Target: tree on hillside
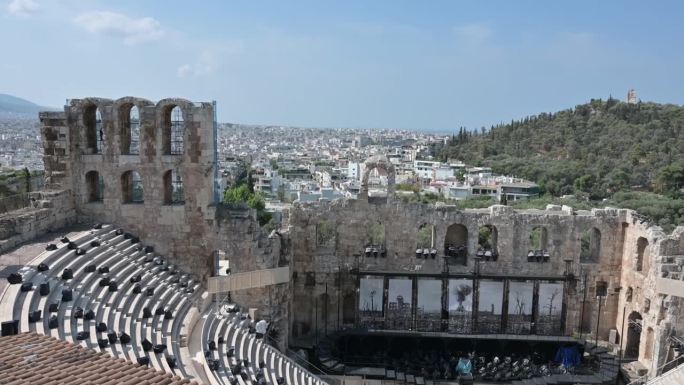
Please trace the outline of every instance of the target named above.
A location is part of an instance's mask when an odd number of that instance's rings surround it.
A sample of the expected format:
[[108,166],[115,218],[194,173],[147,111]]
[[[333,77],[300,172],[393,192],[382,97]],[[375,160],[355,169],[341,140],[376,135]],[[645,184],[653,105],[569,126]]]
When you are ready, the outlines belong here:
[[673,194],[679,194],[681,189],[684,187],[684,160],[680,160],[667,166],[660,170],[658,174],[656,185],[659,192]]

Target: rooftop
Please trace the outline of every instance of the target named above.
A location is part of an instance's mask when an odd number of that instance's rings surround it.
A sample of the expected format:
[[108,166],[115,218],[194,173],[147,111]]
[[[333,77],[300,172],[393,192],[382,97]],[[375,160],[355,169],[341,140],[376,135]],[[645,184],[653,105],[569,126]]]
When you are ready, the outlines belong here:
[[89,349],[50,337],[33,333],[24,333],[0,338],[0,376],[3,384],[162,384],[197,384],[172,375],[134,364],[122,359],[115,359],[104,353],[97,353]]

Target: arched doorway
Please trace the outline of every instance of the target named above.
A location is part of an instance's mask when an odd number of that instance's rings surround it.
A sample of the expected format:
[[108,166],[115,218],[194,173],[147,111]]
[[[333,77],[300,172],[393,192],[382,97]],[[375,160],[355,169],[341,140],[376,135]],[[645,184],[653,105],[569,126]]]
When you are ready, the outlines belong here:
[[638,358],[639,354],[641,333],[642,329],[642,317],[637,311],[630,313],[628,320],[628,326],[627,337],[624,355],[625,357],[634,358]]
[[479,228],[478,235],[478,247],[477,256],[482,258],[486,261],[493,260],[491,261],[496,261],[498,257],[497,244],[498,232],[496,227],[492,225],[484,225]]
[[427,258],[431,256],[433,259],[436,257],[435,242],[435,229],[434,225],[423,224],[419,227],[416,237],[416,258]]
[[86,173],[85,177],[86,181],[87,198],[87,202],[101,202],[103,199],[104,184],[104,180],[102,176],[96,171],[93,170]]
[[355,320],[356,308],[356,303],[354,294],[350,293],[346,293],[343,298],[343,307],[342,305],[343,311],[342,320],[343,324],[354,324]]
[[580,263],[598,263],[599,261],[601,246],[601,235],[600,231],[596,228],[592,228],[584,231],[580,238]]
[[647,249],[648,245],[648,240],[643,237],[639,237],[637,241],[637,256],[635,266],[636,271],[645,271],[645,266],[644,259],[649,257],[645,253]]
[[446,255],[450,258],[450,264],[456,264],[467,265],[468,247],[468,230],[463,224],[452,224],[447,229],[444,246]]

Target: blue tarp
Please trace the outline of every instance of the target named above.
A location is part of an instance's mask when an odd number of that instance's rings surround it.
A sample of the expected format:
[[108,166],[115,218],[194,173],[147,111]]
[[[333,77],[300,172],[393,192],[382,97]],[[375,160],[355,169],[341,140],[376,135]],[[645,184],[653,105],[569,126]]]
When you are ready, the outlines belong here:
[[563,365],[568,368],[570,367],[579,366],[581,359],[577,346],[571,346],[567,347],[563,347],[559,348],[556,354],[555,358],[555,362]]
[[456,372],[459,374],[470,374],[472,370],[472,365],[470,359],[466,358],[460,358],[456,367]]

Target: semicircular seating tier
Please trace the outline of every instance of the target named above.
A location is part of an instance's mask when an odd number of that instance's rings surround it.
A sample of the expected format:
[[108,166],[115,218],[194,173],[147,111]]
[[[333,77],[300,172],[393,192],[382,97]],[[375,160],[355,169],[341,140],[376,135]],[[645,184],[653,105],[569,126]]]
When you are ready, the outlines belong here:
[[[49,245],[45,251],[19,270],[20,281],[7,286],[0,298],[0,317],[3,322],[14,321],[18,326],[18,332],[33,332],[50,336],[168,373],[183,379],[192,379],[213,384],[251,384],[324,385],[322,381],[250,332],[251,321],[245,323],[245,316],[238,312],[226,314],[215,313],[207,300],[209,296],[198,280],[174,266],[148,246],[143,246],[137,237],[111,225],[97,225],[92,229],[62,239],[62,243]],[[235,347],[230,353],[228,346]]]

